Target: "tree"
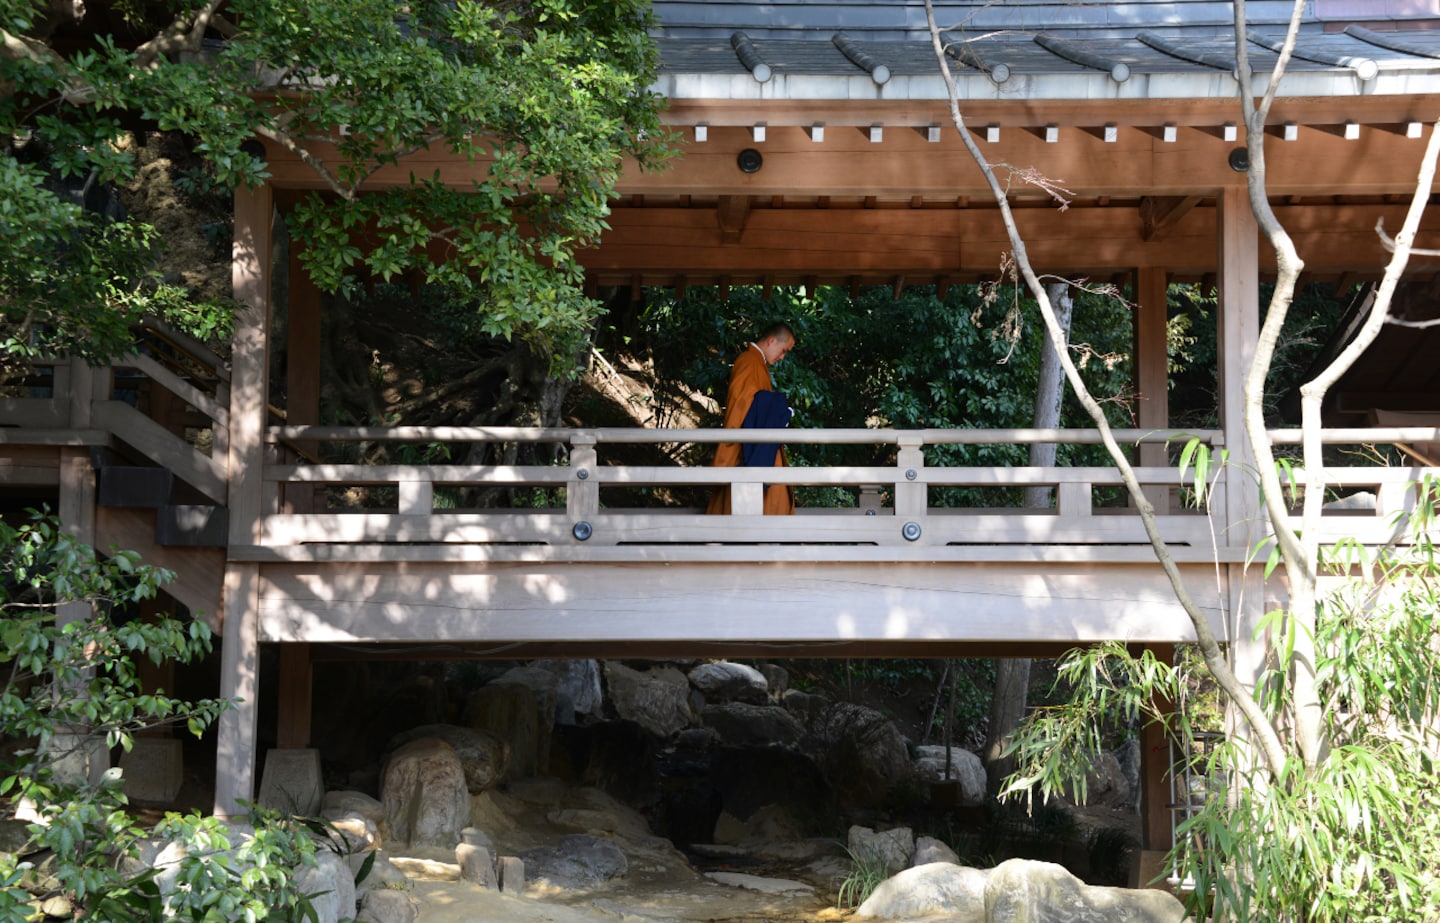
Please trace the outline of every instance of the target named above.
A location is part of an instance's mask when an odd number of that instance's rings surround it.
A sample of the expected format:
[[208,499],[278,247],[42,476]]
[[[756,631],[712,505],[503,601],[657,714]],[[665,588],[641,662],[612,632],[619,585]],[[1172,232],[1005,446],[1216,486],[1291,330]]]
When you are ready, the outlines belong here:
[[[125,350],[127,322],[184,303],[185,292],[147,269],[157,242],[153,229],[139,221],[87,211],[84,196],[101,184],[123,183],[133,175],[136,131],[180,132],[210,168],[200,182],[226,189],[259,183],[269,175],[258,137],[301,158],[322,190],[305,197],[287,218],[311,274],[324,290],[353,292],[367,280],[413,280],[442,285],[466,302],[487,336],[528,338],[570,364],[570,348],[587,330],[596,306],[582,294],[574,249],[600,234],[623,155],[654,165],[666,151],[650,84],[658,58],[646,33],[649,7],[641,0],[405,4],[368,0],[320,0],[297,7],[254,0],[69,4],[59,0],[6,0],[0,8],[0,320],[10,355],[78,355],[99,360]],[[401,172],[398,183],[368,194],[366,183],[412,154],[442,148],[476,164],[474,180]]]
[[[0,922],[13,923],[34,918],[30,901],[59,895],[88,917],[119,922],[167,919],[259,919],[305,905],[307,899],[297,888],[296,871],[311,864],[317,843],[304,825],[257,810],[252,835],[238,835],[217,819],[171,813],[153,830],[145,831],[130,814],[114,770],[95,780],[76,756],[93,755],[107,767],[111,747],[130,749],[136,732],[178,723],[197,736],[230,704],[221,700],[186,701],[141,687],[137,660],[187,662],[210,651],[211,635],[204,623],[161,616],[150,621],[128,616],[138,602],[152,597],[173,574],[142,563],[134,552],[118,551],[104,558],[63,530],[53,518],[38,515],[18,528],[0,521],[0,724],[0,737],[22,744],[0,763],[0,794],[23,823],[30,841],[16,852],[0,851]],[[154,870],[134,871],[140,840],[149,835],[180,843],[187,849],[177,873],[188,885],[162,895]],[[37,876],[32,858],[48,849],[58,860]],[[89,615],[69,617],[77,608]]]
[[[1073,391],[1090,412],[1144,522],[1157,557],[1194,626],[1203,663],[1235,715],[1231,746],[1222,748],[1220,766],[1230,773],[1230,796],[1207,801],[1208,832],[1220,834],[1198,851],[1181,850],[1178,860],[1197,871],[1196,878],[1217,916],[1245,919],[1349,919],[1352,912],[1373,913],[1375,890],[1398,886],[1407,918],[1434,915],[1434,857],[1408,851],[1400,825],[1378,836],[1374,825],[1396,816],[1389,809],[1394,776],[1415,768],[1395,746],[1373,736],[1345,734],[1325,705],[1355,707],[1354,696],[1334,689],[1348,674],[1336,669],[1318,587],[1322,561],[1318,526],[1325,485],[1319,410],[1325,393],[1379,332],[1409,253],[1440,154],[1440,125],[1433,130],[1418,176],[1415,195],[1369,315],[1359,334],[1334,362],[1301,388],[1305,486],[1302,529],[1293,530],[1264,415],[1265,383],[1303,264],[1268,202],[1263,140],[1267,116],[1292,52],[1304,4],[1296,3],[1284,45],[1259,99],[1252,90],[1244,2],[1235,3],[1235,45],[1250,167],[1246,177],[1251,210],[1277,257],[1278,273],[1244,388],[1244,430],[1268,515],[1265,526],[1287,580],[1289,604],[1269,622],[1275,666],[1254,689],[1238,678],[1187,589],[1156,528],[1154,514],[1104,416],[1067,355],[1055,312],[1027,257],[1000,182],[967,130],[931,2],[926,3],[935,56],[949,89],[952,120],[996,197],[1022,278],[1038,304]],[[1016,744],[1029,753],[1012,790],[1056,790],[1066,737],[1053,737],[1054,726],[1039,721]],[[1386,702],[1365,717],[1386,722],[1399,734],[1433,747],[1434,707],[1427,698],[1418,711],[1391,712],[1404,703]],[[1129,670],[1129,678],[1159,692],[1161,671],[1142,665]],[[1114,705],[1110,691],[1125,688],[1125,683],[1085,685],[1093,704]],[[1271,878],[1275,857],[1300,852],[1288,878]],[[1304,853],[1310,831],[1338,848]],[[1383,665],[1360,662],[1355,669],[1381,679]],[[1420,758],[1422,778],[1434,778],[1433,756]],[[1426,620],[1423,647],[1434,643],[1434,625]]]

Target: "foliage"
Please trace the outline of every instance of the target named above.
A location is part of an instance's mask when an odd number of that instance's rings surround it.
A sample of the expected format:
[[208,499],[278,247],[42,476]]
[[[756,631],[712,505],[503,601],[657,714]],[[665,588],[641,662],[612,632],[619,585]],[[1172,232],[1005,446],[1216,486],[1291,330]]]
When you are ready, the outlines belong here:
[[[168,723],[183,723],[196,735],[226,707],[220,700],[185,703],[160,693],[144,693],[134,660],[144,657],[157,664],[167,661],[189,661],[211,650],[210,630],[201,621],[123,619],[123,608],[153,596],[173,574],[141,563],[135,552],[119,551],[104,559],[59,527],[53,519],[37,516],[18,528],[0,521],[0,663],[7,675],[0,701],[0,726],[6,734],[34,740],[36,746],[24,756],[47,752],[56,738],[78,727],[104,737],[108,746],[130,747],[136,729]],[[83,603],[87,614],[71,621],[56,617],[59,605]],[[36,779],[44,764],[32,759],[22,774]]]
[[[1212,907],[1216,918],[1247,920],[1431,920],[1440,904],[1440,678],[1440,567],[1431,533],[1440,496],[1440,481],[1429,478],[1419,484],[1408,540],[1371,552],[1350,541],[1330,551],[1329,566],[1339,588],[1326,596],[1315,625],[1316,672],[1330,748],[1312,768],[1293,751],[1286,772],[1275,778],[1232,738],[1206,751],[1197,747],[1186,699],[1193,661],[1176,667],[1157,661],[1149,651],[1134,658],[1118,643],[1069,653],[1059,668],[1074,690],[1067,704],[1035,712],[1010,744],[1021,768],[1007,783],[1005,795],[1027,798],[1073,789],[1083,795],[1090,755],[1098,752],[1100,727],[1141,717],[1162,723],[1185,757],[1180,767],[1209,782],[1179,830],[1180,840],[1170,858],[1179,873],[1195,881],[1197,906]],[[1273,720],[1289,707],[1290,678],[1278,668],[1265,679],[1262,704]],[[1176,703],[1173,709],[1156,708],[1166,700]],[[1280,630],[1279,619],[1261,630]]]
[[[127,612],[139,601],[152,598],[171,574],[140,562],[133,552],[117,551],[105,559],[61,529],[53,518],[37,515],[19,528],[0,521],[0,667],[6,678],[0,697],[0,735],[23,743],[0,768],[0,796],[7,796],[12,810],[26,809],[30,842],[22,856],[50,849],[56,861],[37,868],[16,854],[0,852],[0,922],[29,920],[28,892],[66,895],[90,918],[112,921],[273,919],[309,902],[296,888],[294,870],[313,862],[314,840],[305,826],[256,811],[244,836],[215,818],[170,814],[152,831],[143,830],[128,812],[116,770],[107,771],[98,786],[61,769],[71,747],[99,738],[101,755],[116,746],[128,749],[140,729],[176,723],[199,735],[229,703],[216,700],[187,702],[141,687],[136,660],[187,662],[211,650],[211,634],[201,621],[184,622],[164,616],[151,620],[130,619]],[[185,852],[163,890],[155,870],[136,871],[139,841],[150,836],[183,844]]]
[[858,852],[845,848],[852,864],[852,869],[839,885],[836,902],[839,909],[846,910],[856,908],[865,902],[879,885],[889,878],[889,870],[885,860],[874,853],[862,850]]
[[[1001,428],[1030,426],[1044,333],[1038,325],[1017,322],[1011,311],[972,286],[951,286],[942,297],[932,287],[908,287],[897,299],[889,288],[865,288],[854,294],[837,287],[819,287],[812,296],[797,288],[774,288],[769,302],[758,287],[733,288],[723,300],[716,289],[691,287],[681,299],[668,290],[651,290],[629,345],[647,351],[655,366],[663,401],[697,390],[723,405],[730,366],[742,347],[771,321],[784,320],[797,332],[797,347],[772,370],[777,389],[785,391],[796,414],[792,426],[814,428]],[[1081,291],[1077,296],[1074,343],[1077,354],[1091,357],[1085,372],[1096,388],[1120,395],[1129,391],[1131,320],[1124,302]],[[893,450],[886,447],[794,444],[787,448],[793,465],[893,464]],[[1026,464],[1025,448],[1014,445],[927,446],[927,465],[972,466]],[[1019,491],[932,490],[932,505],[1019,505]],[[1057,464],[1092,464],[1101,458],[1094,446],[1061,446]],[[1066,407],[1065,424],[1092,425],[1073,407]],[[1129,421],[1128,408],[1120,400],[1111,405],[1117,421]],[[1030,308],[1021,300],[1021,317]]]
[[[527,4],[422,2],[399,7],[383,0],[316,0],[301,7],[258,0],[151,2],[125,3],[107,17],[87,17],[41,0],[8,0],[0,5],[0,130],[7,143],[0,150],[0,306],[10,342],[45,352],[85,349],[105,356],[124,346],[113,334],[132,316],[184,296],[147,275],[144,266],[155,241],[152,228],[87,212],[79,200],[98,185],[127,183],[135,174],[131,126],[182,134],[206,160],[208,175],[186,179],[191,189],[255,186],[269,175],[265,151],[251,143],[257,137],[296,156],[317,188],[287,218],[310,272],[325,290],[351,291],[366,280],[422,279],[460,292],[484,333],[506,337],[521,334],[565,352],[585,330],[595,310],[582,293],[574,250],[603,231],[609,200],[626,154],[652,166],[667,153],[656,98],[647,90],[657,64],[644,0],[542,0]],[[444,176],[404,159],[428,151],[447,152],[474,166],[473,176]],[[360,188],[382,170],[395,181],[381,193],[361,195]]]

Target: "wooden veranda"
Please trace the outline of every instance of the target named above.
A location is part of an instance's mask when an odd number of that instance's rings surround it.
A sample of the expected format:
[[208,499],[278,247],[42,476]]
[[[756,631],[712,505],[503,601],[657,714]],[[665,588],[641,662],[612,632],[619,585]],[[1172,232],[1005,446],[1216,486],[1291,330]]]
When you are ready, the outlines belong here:
[[[886,445],[896,461],[884,466],[768,470],[644,467],[615,463],[615,444],[735,439],[720,430],[343,428],[319,426],[320,296],[290,253],[284,422],[269,414],[274,221],[319,181],[293,153],[269,147],[270,183],[235,196],[235,294],[244,304],[229,365],[169,367],[144,354],[111,370],[57,363],[47,392],[1,402],[0,464],[6,490],[53,493],[64,518],[101,548],[116,540],[181,573],[175,595],[223,633],[222,694],[245,700],[221,725],[216,810],[226,814],[254,793],[259,645],[280,645],[280,747],[306,747],[312,645],[445,642],[476,654],[503,649],[507,656],[1024,656],[1105,639],[1164,646],[1194,638],[1131,508],[1096,502],[1097,490],[1119,483],[1113,468],[936,467],[926,448],[946,443],[1094,443],[1094,430],[785,431],[783,440]],[[1066,33],[1103,57],[1086,63],[1034,53],[1036,27],[979,51],[987,67],[961,67],[962,110],[989,161],[1044,175],[1064,191],[1014,180],[1009,194],[1037,270],[1127,283],[1135,301],[1137,427],[1119,437],[1138,446],[1139,475],[1161,507],[1160,531],[1244,674],[1258,675],[1252,630],[1268,593],[1249,561],[1262,508],[1244,459],[1240,386],[1260,320],[1259,284],[1272,264],[1247,202],[1243,127],[1232,73],[1166,53],[1137,38],[1144,28]],[[924,32],[909,18],[854,36],[889,73],[856,65],[817,17],[833,4],[770,4],[798,13],[770,21],[758,4],[727,4],[729,19],[691,22],[700,4],[658,3],[668,121],[683,137],[681,157],[664,173],[626,173],[606,236],[582,258],[594,287],[959,284],[997,278],[1009,246],[996,209],[953,125]],[[1307,263],[1307,277],[1348,285],[1377,278],[1387,256],[1374,228],[1398,229],[1440,101],[1440,56],[1339,45],[1365,41],[1316,22],[1310,32],[1329,57],[1298,61],[1265,138],[1271,200]],[[1220,428],[1191,435],[1232,453],[1209,514],[1184,504],[1181,474],[1170,462],[1165,338],[1167,285],[1178,280],[1211,283],[1220,291]],[[321,444],[362,440],[429,442],[539,441],[561,445],[569,463],[555,466],[364,466],[315,463]],[[1386,542],[1418,468],[1334,469],[1331,482],[1374,494],[1372,505],[1327,512],[1325,530]],[[624,507],[615,487],[726,484],[735,492],[734,516]],[[507,511],[442,509],[435,497],[452,486],[564,486],[565,507]],[[806,509],[788,520],[759,516],[761,482],[853,486],[865,500],[857,510]],[[1051,510],[933,508],[929,490],[954,485],[1055,487]],[[108,499],[93,448],[172,475],[143,501]],[[435,173],[458,184],[476,167],[431,151],[375,174],[373,188]],[[393,487],[394,507],[348,512],[316,504],[317,487]],[[1436,441],[1435,426],[1327,431],[1332,443]],[[1432,362],[1389,396],[1401,410],[1440,409]],[[770,77],[735,56],[729,36],[747,28]],[[1440,259],[1414,259],[1407,278],[1428,284],[1440,273]],[[1157,788],[1150,794],[1152,843],[1167,835]],[[1429,215],[1420,240],[1440,241],[1440,214]],[[120,391],[150,395],[142,413]],[[759,169],[740,168],[745,150],[759,153]],[[1137,3],[1150,12],[1203,5]],[[1204,38],[1224,51],[1223,28]]]

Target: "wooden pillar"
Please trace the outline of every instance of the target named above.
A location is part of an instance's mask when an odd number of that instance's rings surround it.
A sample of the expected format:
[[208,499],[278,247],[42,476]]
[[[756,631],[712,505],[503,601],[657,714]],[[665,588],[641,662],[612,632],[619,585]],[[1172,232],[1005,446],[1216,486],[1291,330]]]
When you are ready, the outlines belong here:
[[[263,504],[264,434],[268,402],[268,339],[270,312],[270,260],[272,192],[268,184],[255,190],[236,190],[235,201],[233,288],[239,306],[234,332],[230,402],[229,485],[230,546],[257,544]],[[253,800],[257,719],[259,566],[255,563],[227,562],[223,593],[223,634],[221,666],[221,696],[240,699],[238,706],[220,717],[214,814],[227,818],[244,814],[239,802]]]
[[[96,541],[96,479],[88,449],[84,447],[64,447],[60,449],[58,515],[62,528],[81,542],[93,548]],[[92,424],[92,411],[96,374],[82,359],[71,359],[68,364],[69,425],[73,429],[88,429]],[[91,614],[89,603],[73,601],[60,604],[57,610],[57,621],[62,624],[85,619]]]
[[[292,425],[309,425],[320,421],[320,366],[322,293],[298,258],[302,247],[292,236],[289,243],[286,300],[286,423]],[[319,511],[322,505],[317,499],[323,489],[314,484],[285,484],[284,506],[290,513],[311,513]],[[315,447],[313,442],[300,443],[299,448],[313,454]]]
[[311,734],[313,672],[309,643],[284,643],[279,645],[279,674],[277,732],[277,748],[282,749],[300,749],[308,747]]
[[[1171,756],[1169,742],[1162,726],[1155,722],[1151,722],[1142,727],[1140,739],[1140,772],[1142,836],[1142,849],[1152,851],[1168,851],[1173,844],[1173,813],[1170,806],[1173,800],[1171,773]],[[1157,660],[1173,665],[1175,649],[1174,644],[1154,644],[1149,646]],[[1173,706],[1170,702],[1157,703],[1166,710]]]
[[[1143,430],[1161,430],[1169,428],[1168,392],[1168,273],[1163,267],[1143,267],[1138,270],[1135,296],[1137,303],[1135,327],[1136,387],[1139,398],[1137,405],[1137,426]],[[1158,444],[1141,444],[1138,460],[1141,466],[1158,467],[1167,465],[1166,446]],[[1160,516],[1170,512],[1170,489],[1152,485],[1144,490]]]
[[[1260,234],[1244,186],[1225,188],[1218,199],[1220,309],[1218,318],[1220,419],[1229,458],[1224,474],[1222,546],[1252,548],[1258,540],[1263,512],[1255,469],[1255,460],[1245,437],[1243,414],[1244,379],[1253,362],[1260,324],[1258,251]],[[1260,567],[1227,564],[1229,652],[1237,677],[1252,689],[1258,682],[1264,667],[1264,645],[1252,640],[1264,608]]]

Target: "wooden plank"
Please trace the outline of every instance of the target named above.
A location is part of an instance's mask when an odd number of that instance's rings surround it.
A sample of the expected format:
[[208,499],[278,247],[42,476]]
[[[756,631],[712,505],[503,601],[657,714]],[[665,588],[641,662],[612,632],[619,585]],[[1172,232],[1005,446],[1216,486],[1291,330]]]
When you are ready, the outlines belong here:
[[228,410],[207,394],[159,364],[152,358],[139,353],[115,361],[115,367],[129,367],[140,371],[167,390],[198,410],[219,426],[228,426]]
[[[261,576],[259,630],[262,641],[354,642],[367,641],[578,641],[624,638],[642,642],[680,639],[726,641],[906,640],[925,641],[1186,641],[1194,636],[1163,575],[1154,565],[1056,565],[1037,573],[1030,565],[842,564],[672,564],[661,572],[647,565],[510,565],[478,572],[441,565],[334,564],[319,571],[312,565],[264,565]],[[1198,599],[1215,599],[1213,566],[1191,565],[1184,571]],[[1208,610],[1214,630],[1224,638],[1219,607]]]
[[104,549],[112,546],[138,552],[147,563],[167,568],[175,573],[176,579],[163,587],[163,591],[188,608],[194,617],[204,622],[217,634],[222,630],[221,591],[225,566],[225,551],[215,548],[159,546],[155,540],[155,511],[145,509],[98,507],[96,514],[97,547]]
[[[1057,563],[1093,563],[1102,564],[1155,563],[1155,554],[1149,543],[1122,545],[1047,545],[1043,544],[930,546],[905,543],[890,545],[747,544],[598,545],[432,544],[316,544],[281,546],[231,546],[230,560],[263,563],[300,562],[332,563],[389,562],[420,562],[462,564],[551,563],[613,563],[626,564],[802,562],[815,563],[965,563],[969,562],[1024,563],[1033,566]],[[1244,562],[1250,555],[1248,548],[1172,545],[1167,548],[1179,563]]]
[[59,452],[56,448],[35,446],[8,446],[0,460],[0,486],[55,487],[59,486]]
[[[827,542],[903,544],[905,523],[917,523],[923,531],[920,541],[930,545],[958,544],[1147,543],[1139,516],[1063,517],[1044,512],[1030,515],[980,513],[926,516],[920,513],[882,517],[762,517],[757,508],[754,513],[725,516],[600,513],[590,518],[595,543],[755,542],[757,534],[772,542]],[[575,519],[564,513],[491,512],[487,513],[359,514],[274,515],[263,518],[264,544],[275,546],[308,543],[508,543],[567,544],[581,541],[570,534]],[[1203,516],[1160,517],[1160,529],[1168,541],[1209,546],[1211,526]]]
[[[1135,380],[1137,395],[1137,421],[1141,428],[1165,429],[1169,427],[1168,330],[1168,276],[1164,268],[1142,267],[1138,273],[1135,296],[1137,304],[1134,336],[1136,361]],[[1154,467],[1166,464],[1166,447],[1152,443],[1140,446],[1139,458],[1142,465]],[[1164,510],[1168,505],[1167,493],[1151,486],[1145,490],[1146,497],[1157,509]]]
[[44,398],[8,398],[0,398],[0,425],[47,429],[58,429],[66,426],[68,422],[68,409],[66,401]]
[[110,444],[110,434],[102,429],[85,428],[81,429],[50,429],[0,428],[0,445],[11,446],[101,446]]
[[123,401],[95,401],[93,412],[96,422],[155,463],[172,471],[180,478],[216,503],[225,503],[227,487],[222,464],[217,460],[200,452],[192,446],[176,437],[165,428]]

